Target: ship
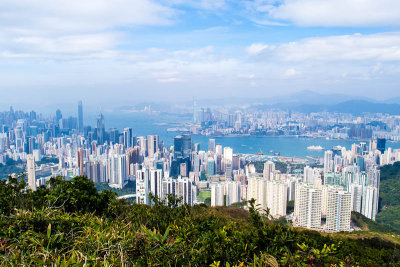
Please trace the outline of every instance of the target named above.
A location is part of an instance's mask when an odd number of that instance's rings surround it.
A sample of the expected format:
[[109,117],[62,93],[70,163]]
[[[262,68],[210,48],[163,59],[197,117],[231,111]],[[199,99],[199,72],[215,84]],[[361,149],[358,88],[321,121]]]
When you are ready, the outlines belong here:
[[313,146],[308,146],[307,149],[310,150],[321,150],[325,149],[321,146],[317,146],[311,145]]

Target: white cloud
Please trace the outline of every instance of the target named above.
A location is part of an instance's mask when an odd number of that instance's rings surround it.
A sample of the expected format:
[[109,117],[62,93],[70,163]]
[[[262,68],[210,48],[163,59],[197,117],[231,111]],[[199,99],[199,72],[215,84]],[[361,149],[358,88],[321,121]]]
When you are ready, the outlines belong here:
[[268,45],[260,43],[255,43],[246,48],[246,52],[250,55],[257,55],[264,51],[264,50],[268,48]]
[[256,44],[258,49],[254,49],[260,57],[269,58],[273,57],[279,60],[295,62],[304,62],[308,61],[312,62],[325,61],[357,61],[366,60],[389,61],[400,61],[400,33],[386,33],[365,35],[359,34],[338,36],[322,37],[308,38],[293,42],[286,43],[273,47],[271,47],[266,44]]
[[274,1],[257,0],[246,2],[247,9],[254,12],[258,12],[270,19],[275,19],[281,21],[288,21],[301,26],[395,26],[400,25],[400,1],[396,0],[304,0],[278,0]]
[[57,34],[61,31],[65,34],[69,32],[77,33],[91,31],[99,31],[112,29],[116,27],[129,27],[141,25],[163,25],[170,24],[173,17],[178,13],[174,9],[156,3],[150,0],[117,0],[113,1],[103,0],[60,0],[56,1],[48,0],[38,0],[34,1],[26,0],[2,0],[0,3],[0,24],[3,29],[11,30],[20,34],[41,34],[48,33]]
[[295,76],[299,74],[300,73],[293,68],[290,68],[286,70],[284,74],[284,78],[285,77],[289,78]]

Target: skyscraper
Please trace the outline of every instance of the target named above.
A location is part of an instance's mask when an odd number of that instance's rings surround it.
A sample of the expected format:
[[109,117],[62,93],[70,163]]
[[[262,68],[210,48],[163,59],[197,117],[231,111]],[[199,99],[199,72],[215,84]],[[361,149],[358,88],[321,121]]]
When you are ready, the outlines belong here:
[[384,138],[377,138],[377,150],[378,150],[383,154],[385,151],[386,143],[386,139]]
[[275,170],[275,165],[272,161],[268,161],[264,163],[263,178],[267,180],[273,180],[273,178]]
[[123,132],[123,137],[124,139],[123,144],[125,147],[126,148],[133,147],[135,144],[132,143],[133,139],[132,128],[125,128]]
[[83,112],[82,101],[79,101],[78,104],[78,129],[81,134],[84,130],[83,117]]
[[101,112],[97,119],[97,139],[98,145],[103,145],[105,141],[105,124],[104,117],[102,113]]
[[35,191],[36,189],[36,185],[35,168],[35,162],[34,157],[32,154],[28,154],[30,155],[27,155],[27,167],[28,181],[28,185],[31,190]]
[[79,175],[82,176],[84,175],[84,171],[83,164],[84,160],[83,159],[83,149],[81,148],[79,148],[77,154],[77,164],[79,171]]
[[216,149],[215,144],[215,139],[209,139],[208,147],[208,151],[211,152],[215,153],[215,147]]
[[148,135],[147,138],[147,143],[148,157],[154,157],[154,155],[157,151],[158,153],[158,135]]

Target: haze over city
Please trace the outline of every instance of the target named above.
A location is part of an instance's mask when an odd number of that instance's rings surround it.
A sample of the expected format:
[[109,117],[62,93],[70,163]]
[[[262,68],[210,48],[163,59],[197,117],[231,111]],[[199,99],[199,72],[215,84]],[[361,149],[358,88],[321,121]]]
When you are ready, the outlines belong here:
[[167,0],[163,1],[135,0],[101,1],[15,1],[8,0],[0,2],[0,72],[2,97],[0,103],[4,105],[14,104],[34,108],[83,100],[86,106],[107,107],[119,104],[123,105],[147,101],[191,101],[193,97],[200,99],[224,98],[228,96],[243,97],[266,97],[288,95],[306,90],[322,93],[336,93],[370,97],[379,100],[398,97],[400,46],[400,3],[395,0],[375,1],[371,0],[357,1],[274,0],[240,1],[210,0],[194,1]]

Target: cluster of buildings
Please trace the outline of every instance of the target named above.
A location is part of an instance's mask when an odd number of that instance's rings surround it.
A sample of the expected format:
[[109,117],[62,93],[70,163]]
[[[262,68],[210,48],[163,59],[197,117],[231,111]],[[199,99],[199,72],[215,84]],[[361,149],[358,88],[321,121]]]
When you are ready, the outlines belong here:
[[[136,184],[135,198],[138,203],[151,204],[152,200],[151,195],[167,201],[169,195],[174,195],[182,199],[182,203],[190,205],[196,204],[199,192],[208,192],[212,206],[226,206],[254,199],[257,208],[262,212],[276,218],[284,217],[292,221],[295,226],[331,232],[351,230],[350,220],[352,211],[359,212],[374,221],[378,210],[380,175],[379,167],[400,160],[400,150],[386,149],[386,138],[374,138],[368,143],[353,144],[350,151],[343,147],[336,147],[325,152],[322,166],[306,166],[302,172],[280,172],[273,161],[265,162],[262,170],[229,147],[223,147],[213,139],[209,139],[207,148],[201,149],[199,144],[193,144],[190,133],[174,136],[173,146],[165,146],[158,135],[134,136],[132,128],[125,128],[121,132],[113,128],[106,132],[104,116],[100,114],[97,119],[96,127],[84,126],[82,105],[81,101],[78,105],[78,117],[63,118],[59,109],[54,119],[46,120],[32,112],[28,113],[16,112],[11,108],[9,112],[0,113],[2,128],[0,135],[0,162],[3,163],[10,159],[26,161],[27,174],[29,187],[33,190],[45,183],[49,177],[62,176],[68,179],[77,175],[86,176],[96,183],[106,183],[115,188],[122,188],[129,182]],[[56,158],[57,162],[38,166],[37,163],[44,157]],[[294,202],[294,213],[287,214],[288,203]],[[273,124],[274,120],[267,122]]]
[[194,125],[190,129],[192,133],[210,136],[246,135],[267,136],[300,136],[318,138],[345,139],[365,140],[380,137],[386,138],[387,140],[400,141],[400,116],[383,114],[365,114],[358,116],[347,114],[327,112],[304,113],[292,111],[284,111],[277,109],[268,109],[270,110],[251,108],[233,108],[217,107],[213,109],[209,108],[199,107],[194,102],[193,111],[193,121]]

